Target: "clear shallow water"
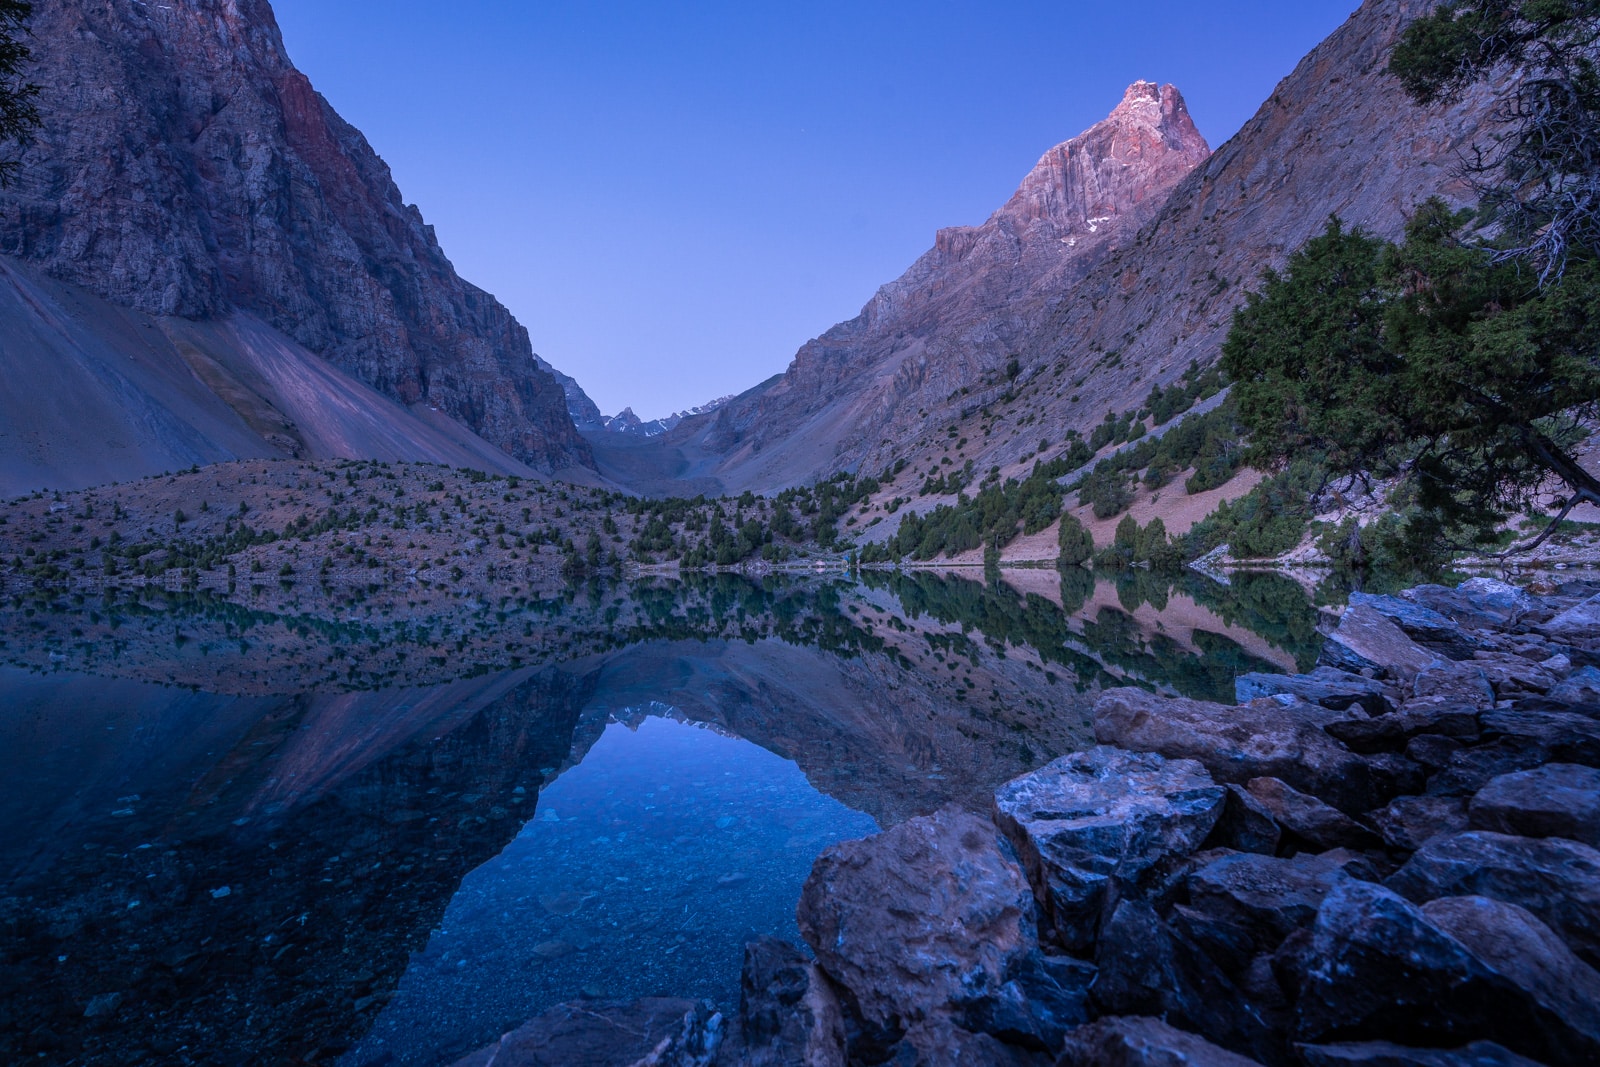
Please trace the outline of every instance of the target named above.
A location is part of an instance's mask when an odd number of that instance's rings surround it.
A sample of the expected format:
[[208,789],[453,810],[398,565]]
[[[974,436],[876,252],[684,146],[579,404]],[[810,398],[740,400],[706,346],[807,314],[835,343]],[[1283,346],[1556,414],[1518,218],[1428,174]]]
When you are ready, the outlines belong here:
[[[700,995],[734,1011],[742,944],[755,935],[794,936],[794,904],[815,855],[827,845],[955,802],[982,806],[998,784],[1091,741],[1090,708],[1099,689],[1124,683],[1226,701],[1238,672],[1306,667],[1320,644],[1315,607],[1295,582],[1273,577],[1172,583],[1139,573],[1110,584],[1084,572],[1015,571],[994,582],[919,573],[864,575],[862,581],[756,583],[733,576],[589,589],[563,603],[543,645],[515,645],[516,613],[499,620],[504,656],[435,646],[421,622],[412,646],[374,646],[369,633],[247,614],[196,598],[109,603],[64,597],[0,615],[0,791],[0,1063],[145,1065],[302,1062],[445,1064],[554,1003],[578,996]],[[376,664],[387,688],[354,691],[328,683],[328,662],[352,678]]]
[[467,876],[425,949],[412,959],[394,998],[347,1063],[436,1063],[484,1044],[551,1005],[585,996],[631,999],[651,995],[693,996],[735,1006],[743,944],[761,935],[798,939],[794,907],[815,856],[830,844],[876,832],[875,820],[815,791],[798,766],[750,743],[700,726],[651,715],[632,725],[613,721],[578,765],[543,790],[536,815],[500,855]]

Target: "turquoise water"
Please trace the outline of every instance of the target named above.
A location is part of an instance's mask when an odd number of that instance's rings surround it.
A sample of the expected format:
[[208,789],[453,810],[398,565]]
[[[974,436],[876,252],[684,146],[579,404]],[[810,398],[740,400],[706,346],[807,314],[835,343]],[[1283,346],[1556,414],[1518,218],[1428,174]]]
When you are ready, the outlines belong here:
[[702,996],[727,1007],[738,1004],[738,973],[744,943],[760,935],[798,939],[794,906],[817,853],[832,843],[876,832],[875,820],[816,791],[796,765],[752,744],[703,727],[652,714],[632,724],[613,721],[580,762],[543,789],[534,817],[502,853],[467,876],[423,952],[413,958],[388,1009],[346,1063],[436,1063],[492,1040],[515,1023],[557,1003],[585,996],[630,999],[650,995]]

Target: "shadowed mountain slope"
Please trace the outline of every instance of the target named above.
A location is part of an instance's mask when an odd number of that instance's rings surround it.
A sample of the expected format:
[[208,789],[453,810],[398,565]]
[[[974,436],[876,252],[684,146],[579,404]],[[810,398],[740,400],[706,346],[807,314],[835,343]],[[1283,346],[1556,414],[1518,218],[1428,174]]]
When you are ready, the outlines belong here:
[[[291,65],[267,0],[192,0],[168,5],[127,0],[45,0],[30,22],[43,125],[13,188],[0,193],[0,251],[124,308],[174,322],[260,322],[392,401],[442,412],[519,462],[547,471],[593,464],[568,415],[561,385],[536,365],[526,332],[493,297],[459,278],[417,209],[403,201],[386,165]],[[190,449],[184,431],[161,429],[173,451]],[[372,408],[368,421],[389,418],[387,410]],[[165,404],[182,422],[181,402]]]

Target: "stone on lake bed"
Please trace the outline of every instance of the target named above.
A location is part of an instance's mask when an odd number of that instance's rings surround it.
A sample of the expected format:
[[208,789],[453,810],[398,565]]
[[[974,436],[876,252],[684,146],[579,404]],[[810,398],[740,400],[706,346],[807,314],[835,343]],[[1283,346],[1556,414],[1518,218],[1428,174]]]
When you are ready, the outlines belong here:
[[457,1061],[452,1067],[593,1067],[634,1067],[646,1063],[667,1067],[711,1067],[725,1032],[723,1017],[708,1003],[674,998],[649,998],[633,1002],[589,1000],[559,1005],[488,1046]]

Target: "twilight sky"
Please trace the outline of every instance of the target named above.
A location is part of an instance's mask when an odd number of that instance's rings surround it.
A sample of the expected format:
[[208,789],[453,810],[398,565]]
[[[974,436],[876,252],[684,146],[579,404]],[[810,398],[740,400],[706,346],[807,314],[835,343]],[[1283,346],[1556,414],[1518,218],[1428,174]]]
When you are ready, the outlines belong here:
[[576,378],[608,415],[628,405],[647,419],[749,387],[785,368],[801,343],[858,312],[877,287],[904,272],[942,226],[979,223],[1002,204],[1043,151],[1103,118],[1137,78],[1177,84],[1213,149],[1234,134],[1296,62],[1354,9],[1358,0],[1143,0],[1139,2],[988,0],[764,0],[681,2],[670,0],[273,0],[291,58],[389,163],[407,200],[419,204],[461,275],[498,296],[530,331],[536,352]]

